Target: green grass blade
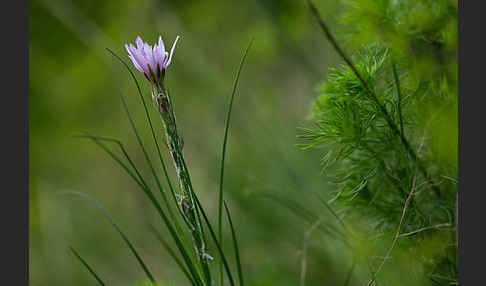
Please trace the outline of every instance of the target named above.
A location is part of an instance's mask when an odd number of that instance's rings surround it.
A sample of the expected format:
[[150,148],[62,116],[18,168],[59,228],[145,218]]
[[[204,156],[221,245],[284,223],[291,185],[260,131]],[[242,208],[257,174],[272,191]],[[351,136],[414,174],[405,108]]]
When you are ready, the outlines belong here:
[[[309,210],[309,209],[304,207],[296,202],[279,197],[272,194],[264,194],[258,196],[269,199],[286,208],[291,211],[295,215],[303,219],[310,224],[315,223],[320,217]],[[330,224],[320,223],[317,228],[323,232],[337,239],[345,244],[349,246],[348,242],[344,239],[345,237],[344,233],[339,229],[337,229],[334,225]]]
[[[179,237],[175,230],[172,227],[167,217],[163,211],[160,206],[149,187],[144,181],[141,176],[141,180],[137,180],[135,176],[128,168],[116,155],[107,148],[101,143],[97,141],[102,140],[118,142],[118,140],[110,138],[87,135],[83,135],[78,137],[83,137],[91,139],[113,158],[129,175],[141,188],[152,203],[163,220],[170,232],[178,248],[186,263],[191,270],[191,273],[197,276],[196,271],[193,272],[194,268],[194,264],[187,253],[186,249],[184,246],[183,240],[186,241],[185,245],[187,246],[188,244],[186,240],[184,236]],[[128,158],[126,158],[130,161],[128,154],[124,152]],[[121,144],[119,148],[124,148]]]
[[[85,133],[81,135],[73,135],[76,137],[86,138],[91,139],[94,141],[104,141],[111,142],[117,145],[122,152],[124,156],[127,160],[130,165],[135,172],[141,184],[138,184],[143,187],[143,186],[148,187],[148,185],[131,158],[128,154],[121,141],[115,138],[99,136],[91,135],[87,133]],[[113,153],[109,155],[114,155]]]
[[[236,92],[237,87],[242,69],[249,50],[250,49],[254,39],[252,37],[244,53],[239,65],[235,78],[226,119],[225,129],[223,142],[221,162],[220,177],[219,191],[218,212],[218,228],[219,240],[221,244],[223,239],[222,232],[222,219],[223,191],[224,169],[225,158],[227,142],[228,132],[230,123],[232,108]],[[220,262],[220,284],[223,285],[222,265]]]
[[345,231],[348,232],[349,232],[349,230],[344,222],[331,207],[322,197],[318,196],[319,201],[326,207],[342,226]]
[[184,274],[188,279],[191,283],[193,285],[197,285],[194,281],[190,274],[182,262],[170,246],[163,238],[157,230],[151,225],[151,229],[154,234],[159,241],[167,251],[170,255],[172,258],[183,272]]
[[[85,133],[80,135],[73,135],[76,137],[91,139],[94,143],[104,150],[114,161],[118,163],[127,174],[143,189],[147,187],[147,186],[144,182],[143,178],[138,172],[137,168],[133,164],[130,158],[126,152],[122,144],[116,139],[104,137],[96,136]],[[133,168],[139,176],[139,178],[136,177],[131,170],[127,167],[125,163],[122,162],[120,158],[116,155],[102,143],[99,141],[106,141],[119,144],[118,145],[122,150],[122,151],[129,160]]]
[[[179,158],[182,158],[183,170],[188,174],[187,178],[187,182],[191,191],[191,197],[194,192],[194,188],[193,188],[189,170],[188,169],[184,159],[184,155],[183,155],[181,150],[177,150]],[[196,208],[196,215],[200,229],[202,236],[203,241],[206,246],[208,245],[206,239],[204,232],[203,224],[201,220],[198,208]],[[185,219],[185,215],[181,212],[182,217],[183,217],[186,222],[190,227],[190,223]]]
[[149,187],[141,181],[137,179],[133,173],[130,170],[118,157],[99,141],[103,139],[103,140],[108,141],[118,141],[115,139],[104,137],[100,137],[88,135],[78,137],[85,137],[91,139],[114,159],[126,172],[141,188],[142,190],[149,199],[163,220],[175,242],[188,267],[193,275],[195,280],[198,284],[196,285],[203,285],[197,274],[195,263],[191,259],[181,239],[184,239],[184,237],[179,237],[178,235],[170,223],[169,219],[163,211],[160,205]]
[[353,256],[352,264],[347,274],[346,279],[344,283],[344,286],[348,286],[349,285],[353,275],[354,270],[356,266],[357,260],[355,256]]
[[[199,227],[204,244],[206,247],[206,251],[208,248],[208,244],[205,236],[203,224],[200,215],[200,211],[198,207],[196,207],[195,210],[196,215],[198,224],[196,227]],[[194,200],[195,193],[192,184],[190,177],[190,174],[184,159],[180,161],[183,163],[182,167],[187,174],[188,174],[187,181],[189,186],[191,199]],[[209,267],[202,270],[205,274],[206,278],[208,278],[210,273]],[[181,150],[177,150],[178,154],[181,158],[184,158],[182,154],[181,155]],[[213,284],[211,283],[208,281],[209,284]]]
[[238,275],[239,279],[239,285],[242,286],[244,285],[241,263],[238,246],[235,232],[231,217],[226,203],[224,200],[224,205],[226,212],[231,231],[234,246],[235,256],[237,264]]
[[[204,243],[207,246],[208,245],[206,239],[203,226],[202,221],[200,217],[199,208],[196,207],[196,214],[200,228],[200,229]],[[188,178],[187,178],[189,187],[190,189],[191,195],[192,197],[195,193],[190,177],[190,173],[185,162],[185,160],[182,160],[183,167],[184,171],[188,174]],[[179,149],[178,151],[178,155],[182,158],[184,158]]]
[[69,247],[71,251],[75,256],[85,267],[97,281],[100,285],[105,286],[105,284],[101,279],[89,265],[78,253],[73,247]]
[[404,130],[402,114],[402,97],[400,85],[400,82],[396,68],[396,65],[394,61],[392,63],[392,69],[395,83],[397,91],[398,100],[397,104],[399,117],[400,127],[400,131],[403,137],[404,135],[405,137]]
[[67,191],[58,194],[65,195],[75,195],[80,197],[90,202],[97,208],[98,208],[105,217],[110,223],[115,228],[129,248],[132,253],[136,258],[139,264],[148,278],[152,283],[154,285],[156,285],[156,281],[146,265],[130,241],[125,234],[116,223],[114,220],[102,206],[98,201],[83,193],[75,191]]
[[206,223],[210,232],[212,238],[215,244],[216,245],[221,258],[229,280],[231,286],[234,286],[234,280],[230,271],[228,263],[221,246],[212,227],[206,214],[203,209],[201,204],[195,193],[193,193],[193,197]]

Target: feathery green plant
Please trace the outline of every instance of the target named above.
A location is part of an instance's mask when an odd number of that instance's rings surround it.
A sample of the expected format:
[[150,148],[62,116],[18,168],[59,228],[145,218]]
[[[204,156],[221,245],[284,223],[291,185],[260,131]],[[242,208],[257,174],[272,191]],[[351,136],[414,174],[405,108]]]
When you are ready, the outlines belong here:
[[[456,56],[457,8],[451,1],[433,0],[421,1],[361,0],[347,2],[350,6],[343,19],[347,27],[348,44],[358,48],[352,59],[344,51],[313,4],[308,1],[311,12],[332,45],[346,63],[338,68],[331,69],[328,78],[318,86],[318,94],[309,117],[310,126],[301,129],[302,148],[323,148],[325,153],[322,159],[323,173],[334,183],[335,191],[330,201],[343,219],[365,234],[366,243],[372,245],[388,244],[387,235],[375,237],[380,233],[390,234],[392,241],[385,254],[374,253],[381,258],[371,260],[372,272],[368,285],[374,284],[394,249],[399,247],[416,260],[430,281],[440,284],[457,282],[456,200],[457,190],[457,60]],[[431,241],[441,241],[435,245],[437,251],[421,252],[418,247]],[[443,125],[452,122],[453,126]]]

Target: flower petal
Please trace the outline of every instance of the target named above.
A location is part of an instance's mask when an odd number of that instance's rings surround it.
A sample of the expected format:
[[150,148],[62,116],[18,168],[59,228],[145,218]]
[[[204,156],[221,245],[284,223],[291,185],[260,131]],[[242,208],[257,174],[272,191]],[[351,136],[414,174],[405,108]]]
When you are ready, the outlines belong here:
[[130,54],[129,57],[133,63],[136,69],[140,71],[142,73],[144,73],[144,71],[137,62]]
[[144,43],[140,36],[137,36],[136,41],[137,47],[139,50],[142,46],[143,48],[143,43]]
[[162,54],[165,53],[165,48],[164,43],[161,37],[162,36],[159,36],[158,43],[158,45],[162,52]]
[[147,62],[150,66],[153,72],[154,71],[155,73],[156,67],[156,63],[153,54],[153,50],[151,46],[146,43],[144,43],[143,51]]
[[147,62],[145,58],[142,54],[140,49],[136,49],[132,44],[130,47],[130,49],[131,51],[134,59],[137,61],[138,65],[142,68],[143,72],[147,74],[148,76],[149,72],[147,66]]
[[181,37],[177,36],[171,49],[170,55],[167,61],[166,60],[165,68],[166,68],[170,65],[172,57],[176,44],[177,43],[179,38]]
[[163,57],[159,52],[160,48],[155,44],[152,51],[154,59],[155,65],[160,66],[158,67],[162,68],[162,61]]
[[159,64],[162,69],[163,67],[163,63],[165,55],[165,50],[163,42],[161,36],[159,36],[158,43],[159,44],[155,44],[154,47],[153,51],[156,64]]

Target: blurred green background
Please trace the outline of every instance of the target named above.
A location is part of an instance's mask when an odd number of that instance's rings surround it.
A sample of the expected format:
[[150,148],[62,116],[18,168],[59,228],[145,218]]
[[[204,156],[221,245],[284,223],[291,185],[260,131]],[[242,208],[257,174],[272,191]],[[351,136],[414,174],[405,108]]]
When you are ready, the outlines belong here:
[[[341,62],[322,34],[303,1],[284,0],[208,1],[119,0],[31,0],[30,5],[30,97],[29,140],[30,228],[29,239],[31,285],[94,285],[93,279],[67,249],[73,245],[110,285],[141,285],[144,276],[136,261],[118,234],[92,205],[75,197],[55,195],[68,189],[85,192],[102,203],[139,250],[160,282],[172,285],[187,285],[185,278],[149,230],[149,224],[160,225],[160,220],[142,192],[105,153],[90,141],[70,136],[82,131],[121,139],[139,167],[148,170],[122,107],[117,88],[119,82],[147,148],[156,156],[135,86],[127,74],[104,48],[110,48],[128,60],[124,46],[138,35],[151,44],[162,34],[166,47],[171,45],[177,34],[181,36],[167,75],[167,84],[174,102],[179,128],[184,138],[185,154],[195,188],[209,213],[216,219],[220,160],[226,111],[236,69],[243,51],[252,36],[255,40],[242,74],[233,112],[228,144],[225,178],[225,193],[238,234],[247,285],[296,285],[300,281],[303,243],[308,237],[306,285],[343,285],[352,262],[351,256],[342,242],[323,232],[308,232],[316,218],[309,210],[322,215],[320,219],[334,224],[335,220],[316,199],[316,192],[327,197],[331,187],[321,175],[320,150],[299,150],[297,136],[310,111],[317,84],[327,76],[328,68]],[[314,1],[332,28],[338,30],[337,17],[344,7],[339,1]],[[349,285],[364,285],[370,273],[359,271]],[[136,74],[148,99],[150,89],[143,76]],[[230,234],[226,228],[225,247],[231,251]],[[162,136],[162,126],[156,122]]]
[[[244,49],[253,35],[255,40],[242,74],[233,114],[228,146],[225,192],[239,234],[243,262],[248,285],[293,285],[299,281],[303,231],[310,226],[273,200],[262,196],[268,194],[306,204],[312,192],[325,188],[325,183],[320,174],[319,151],[302,151],[295,147],[297,130],[309,112],[316,83],[326,76],[328,67],[339,61],[311,18],[303,1],[200,1],[112,0],[106,1],[32,0],[30,7],[30,285],[90,285],[94,281],[67,249],[71,245],[76,247],[106,280],[116,285],[136,285],[144,277],[137,263],[116,232],[93,206],[75,197],[56,196],[56,191],[75,190],[87,193],[101,202],[134,242],[161,281],[180,283],[184,278],[149,231],[148,222],[159,223],[155,212],[141,192],[112,160],[90,141],[70,137],[80,131],[120,138],[142,169],[146,165],[130,128],[117,92],[116,81],[120,81],[147,146],[156,157],[134,85],[127,74],[104,49],[110,48],[127,59],[124,44],[135,40],[136,35],[151,43],[161,34],[167,46],[171,46],[177,34],[181,36],[166,80],[174,101],[180,129],[184,137],[186,158],[197,190],[211,214],[216,214],[219,167],[226,111],[236,69]],[[330,265],[326,257],[311,257],[309,281],[339,281],[343,279],[339,265]],[[340,8],[334,4],[322,2],[320,6],[329,16]],[[136,73],[148,98],[150,90],[143,77]]]

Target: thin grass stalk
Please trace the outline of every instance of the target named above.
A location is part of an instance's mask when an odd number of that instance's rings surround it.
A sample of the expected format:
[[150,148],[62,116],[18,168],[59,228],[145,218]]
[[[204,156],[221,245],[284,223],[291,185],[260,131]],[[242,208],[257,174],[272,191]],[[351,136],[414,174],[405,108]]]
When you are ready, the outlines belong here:
[[[227,142],[229,126],[231,117],[232,108],[236,92],[237,87],[242,69],[249,50],[252,44],[254,39],[252,37],[248,45],[240,62],[239,67],[236,74],[231,96],[230,102],[228,110],[226,119],[224,136],[223,143],[221,162],[220,177],[219,189],[218,212],[218,232],[219,240],[221,244],[223,243],[222,226],[222,219],[223,197],[223,190],[224,172],[225,158]],[[219,263],[220,285],[223,285],[224,280],[223,275],[223,267],[222,263]]]
[[231,217],[229,210],[225,201],[224,200],[224,205],[226,212],[228,221],[230,226],[233,242],[234,249],[235,253],[235,258],[237,263],[237,267],[239,280],[239,285],[242,286],[244,285],[243,275],[242,272],[241,261],[239,253],[238,243],[237,242],[236,235]]
[[90,266],[79,254],[74,248],[70,246],[69,248],[74,255],[85,267],[95,279],[101,286],[105,286],[105,284],[92,268]]
[[174,260],[181,270],[191,283],[193,285],[197,285],[196,283],[182,262],[177,256],[175,252],[173,251],[171,247],[160,234],[152,225],[151,229],[154,234],[159,241],[167,251]]
[[[140,181],[127,166],[111,151],[103,144],[100,141],[96,136],[84,136],[91,139],[114,159],[123,169],[140,187],[144,193],[149,199],[158,212],[169,231],[171,235],[174,240],[179,251],[183,257],[186,264],[189,270],[197,284],[198,285],[202,286],[203,284],[198,274],[197,268],[197,264],[194,264],[176,231],[170,222],[167,216],[161,207],[150,188],[144,181],[143,178]],[[138,168],[134,167],[135,171]]]
[[392,68],[395,84],[397,91],[398,100],[397,104],[399,117],[400,127],[400,131],[403,137],[404,135],[405,137],[404,130],[402,113],[402,97],[400,85],[400,82],[396,68],[396,66],[395,62],[392,62]]
[[224,254],[221,244],[219,243],[215,233],[203,208],[196,194],[194,193],[193,192],[193,197],[200,211],[203,216],[204,220],[207,225],[210,232],[212,238],[217,247],[217,249],[223,262],[229,281],[231,286],[235,286],[234,280],[225,255]]
[[75,191],[67,191],[59,193],[61,195],[75,195],[80,197],[92,203],[95,207],[99,209],[105,217],[110,223],[117,231],[127,245],[130,250],[137,260],[139,264],[148,278],[154,286],[157,286],[157,283],[154,278],[150,271],[141,257],[138,253],[133,245],[125,234],[114,220],[102,206],[98,201],[83,193]]

